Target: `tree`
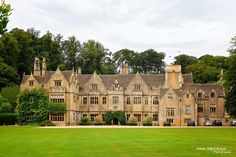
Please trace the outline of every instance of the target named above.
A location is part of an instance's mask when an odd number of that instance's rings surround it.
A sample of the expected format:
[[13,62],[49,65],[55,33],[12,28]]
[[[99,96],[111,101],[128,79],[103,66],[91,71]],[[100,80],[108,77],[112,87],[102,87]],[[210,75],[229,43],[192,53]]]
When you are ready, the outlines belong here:
[[98,73],[102,73],[102,67],[105,62],[107,55],[109,55],[108,50],[109,49],[105,49],[103,45],[100,43],[93,40],[88,40],[88,41],[83,43],[80,55],[79,56],[79,60],[82,70],[82,72],[86,74],[90,74],[94,72],[95,71]]
[[162,73],[164,70],[165,63],[164,62],[165,54],[161,52],[159,53],[157,52],[153,49],[149,49],[145,51],[140,54],[141,59],[140,60],[140,72],[143,73]]
[[113,61],[115,64],[117,69],[119,67],[124,63],[126,63],[131,66],[132,66],[132,59],[134,58],[135,54],[136,53],[132,50],[126,49],[122,49],[118,51],[113,54]]
[[227,72],[226,73],[225,78],[226,96],[225,107],[227,112],[232,116],[236,116],[236,80],[235,76],[236,70],[236,54],[233,54],[229,57],[228,62],[229,67]]
[[22,91],[18,96],[17,101],[17,105],[16,109],[18,114],[18,119],[23,122],[29,120],[29,116],[32,121],[34,121],[41,122],[48,119],[48,97],[46,93],[45,93],[41,90],[35,89],[31,89],[33,90]]
[[10,103],[3,97],[2,96],[1,94],[0,97],[0,113],[8,113],[12,112],[12,107]]
[[2,62],[0,62],[0,89],[5,88],[3,87],[11,86],[19,84],[20,80],[19,76],[16,71],[15,69],[8,65]]
[[11,6],[10,4],[6,4],[4,0],[2,0],[0,7],[0,35],[4,34],[7,30],[6,28],[9,21],[9,17],[11,14],[11,10],[12,12]]
[[20,87],[17,85],[14,86],[6,87],[1,90],[1,95],[5,98],[6,98],[9,103],[11,104],[12,108],[12,112],[14,112],[15,107],[16,109],[17,102],[16,104],[17,96],[18,95],[20,91]]
[[76,38],[75,36],[71,36],[73,37],[69,37],[67,41],[66,39],[63,43],[63,50],[64,52],[66,65],[67,69],[74,69],[72,68],[77,69],[78,67],[78,59],[80,58],[78,58],[81,51],[81,47],[80,43]]
[[175,59],[174,64],[177,65],[181,65],[182,71],[182,73],[186,73],[186,67],[190,65],[196,64],[197,62],[197,58],[193,56],[189,56],[184,54],[181,54],[181,55],[174,57],[174,61]]

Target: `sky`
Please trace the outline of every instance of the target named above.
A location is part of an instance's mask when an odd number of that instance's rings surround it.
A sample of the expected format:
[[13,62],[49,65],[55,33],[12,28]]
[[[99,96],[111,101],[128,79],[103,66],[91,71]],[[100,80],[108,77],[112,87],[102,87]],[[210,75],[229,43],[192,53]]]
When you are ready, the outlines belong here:
[[236,36],[236,0],[5,0],[12,5],[13,11],[8,26],[8,30],[15,28],[27,29],[32,27],[40,31],[42,36],[47,30],[55,34],[61,34],[65,39],[73,35],[82,43],[90,39],[98,41],[106,48],[113,52],[126,48],[139,52],[152,48],[159,52],[165,52],[166,56],[165,63],[172,63],[175,56],[183,54],[199,57],[206,54],[228,56],[227,50],[230,45],[230,41],[232,37]]

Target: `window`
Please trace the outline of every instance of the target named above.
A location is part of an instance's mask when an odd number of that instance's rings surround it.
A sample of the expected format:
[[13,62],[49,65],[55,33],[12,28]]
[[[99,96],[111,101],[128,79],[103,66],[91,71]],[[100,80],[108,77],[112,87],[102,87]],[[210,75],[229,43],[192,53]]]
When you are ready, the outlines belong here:
[[184,118],[184,123],[187,123],[192,120],[188,118],[186,118],[185,120]]
[[99,115],[97,114],[90,114],[90,121],[93,122],[95,121],[95,117]]
[[128,114],[127,113],[126,118],[127,123],[130,117],[130,114]]
[[153,114],[153,121],[158,121],[158,114]]
[[168,100],[169,99],[173,99],[173,95],[169,95],[171,94],[167,95]]
[[29,86],[33,86],[34,85],[34,81],[32,80],[29,81]]
[[119,102],[119,97],[117,96],[113,96],[112,99],[112,103],[114,104],[118,104]]
[[149,101],[148,97],[145,97],[144,103],[147,105],[148,103],[149,105]]
[[187,93],[186,96],[187,100],[190,96],[190,94]]
[[30,96],[30,101],[29,99],[30,103],[33,103],[33,96]]
[[158,97],[153,97],[153,103],[154,105],[158,105],[159,104]]
[[134,114],[134,117],[136,117],[138,122],[141,122],[141,114]]
[[198,92],[198,98],[202,98],[203,97],[203,93],[202,92]]
[[174,116],[174,108],[166,108],[166,116]]
[[130,104],[130,97],[127,97],[126,102],[128,104]]
[[191,114],[191,107],[190,106],[186,106],[186,112],[184,113],[188,114]]
[[140,84],[135,84],[134,86],[134,90],[132,91],[136,92],[140,92],[141,91],[141,87]]
[[134,97],[134,104],[141,104],[141,97]]
[[202,104],[198,104],[198,112],[203,112],[203,105]]
[[96,84],[92,84],[92,91],[97,91],[98,89],[98,85]]
[[167,121],[170,121],[168,122],[173,123],[173,119],[167,119]]
[[64,121],[64,113],[60,113],[58,114],[50,114],[49,116],[49,120],[52,121]]
[[87,114],[83,114],[82,117],[87,117]]
[[90,104],[98,104],[98,97],[90,97]]
[[145,114],[144,117],[147,117],[148,115],[149,114]]
[[60,85],[61,87],[61,80],[55,80],[55,86],[59,87]]
[[211,113],[215,113],[216,111],[216,105],[212,104],[210,106],[210,111]]
[[51,102],[57,103],[61,103],[64,102],[64,98],[51,98],[51,100],[50,98]]
[[211,98],[214,98],[215,97],[215,93],[213,92],[211,92]]
[[87,97],[83,97],[82,105],[83,104],[87,104]]
[[106,104],[107,100],[107,97],[103,97],[102,99],[102,103],[105,104]]

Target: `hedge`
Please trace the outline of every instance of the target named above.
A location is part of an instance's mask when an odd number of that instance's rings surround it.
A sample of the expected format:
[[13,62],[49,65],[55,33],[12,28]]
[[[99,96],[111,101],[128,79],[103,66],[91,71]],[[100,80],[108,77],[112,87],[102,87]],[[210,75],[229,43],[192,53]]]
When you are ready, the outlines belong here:
[[16,122],[17,118],[17,114],[15,113],[0,113],[0,125],[14,125]]

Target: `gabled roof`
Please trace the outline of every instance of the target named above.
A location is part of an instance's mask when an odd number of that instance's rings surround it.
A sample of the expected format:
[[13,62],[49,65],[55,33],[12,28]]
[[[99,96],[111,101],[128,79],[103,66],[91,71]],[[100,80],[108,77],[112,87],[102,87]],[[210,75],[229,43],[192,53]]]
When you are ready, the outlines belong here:
[[184,84],[182,88],[185,90],[189,90],[191,93],[195,93],[196,94],[199,90],[203,90],[205,94],[209,94],[213,91],[214,91],[220,96],[224,96],[224,89],[222,85],[214,84],[210,83],[212,84]]

